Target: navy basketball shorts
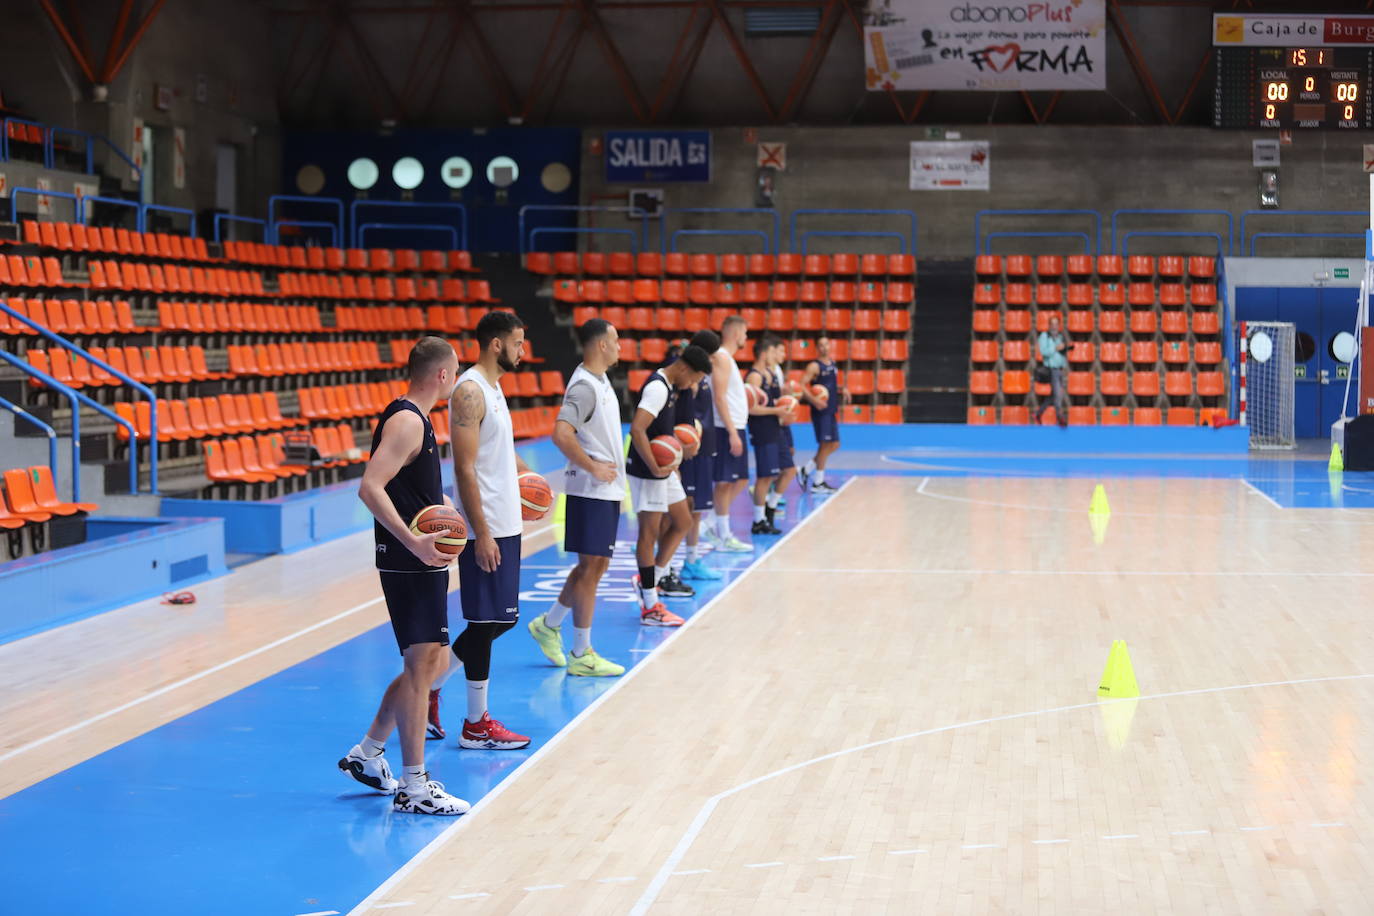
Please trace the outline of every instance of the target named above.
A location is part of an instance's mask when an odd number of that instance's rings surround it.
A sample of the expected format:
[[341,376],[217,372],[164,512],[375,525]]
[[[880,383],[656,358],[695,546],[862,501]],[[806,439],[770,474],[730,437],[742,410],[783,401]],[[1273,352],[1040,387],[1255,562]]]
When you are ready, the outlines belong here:
[[621,506],[621,501],[569,495],[566,499],[565,537],[564,552],[611,558],[615,546]]
[[449,644],[448,617],[448,569],[442,569],[431,572],[400,572],[379,570],[381,585],[398,648],[403,653],[409,646],[426,643]]
[[715,456],[702,454],[697,457],[683,463],[680,469],[680,473],[684,491],[692,500],[694,512],[713,508],[714,468]]
[[792,432],[789,427],[784,426],[780,429],[779,448],[779,471],[795,466]]
[[716,450],[714,463],[713,480],[716,483],[732,482],[748,478],[748,456],[749,442],[746,428],[737,430],[743,447],[739,456],[731,455],[728,433],[720,427],[716,431]]
[[500,563],[492,573],[484,572],[476,562],[475,539],[470,542],[459,557],[460,600],[464,619],[469,622],[488,623],[512,623],[518,620],[519,587],[521,556],[521,534],[495,539],[500,555]]
[[754,442],[755,472],[757,478],[776,477],[779,473],[781,468],[780,461],[780,446],[779,442],[758,443]]
[[813,431],[817,442],[838,442],[840,438],[837,413],[833,411],[822,413],[812,412]]

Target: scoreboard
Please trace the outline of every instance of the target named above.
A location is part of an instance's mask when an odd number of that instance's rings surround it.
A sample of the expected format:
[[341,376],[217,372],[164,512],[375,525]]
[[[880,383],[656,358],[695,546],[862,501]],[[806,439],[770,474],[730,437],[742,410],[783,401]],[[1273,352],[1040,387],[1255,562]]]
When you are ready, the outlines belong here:
[[1214,126],[1221,128],[1261,129],[1270,128],[1357,130],[1374,128],[1374,110],[1371,106],[1371,74],[1374,70],[1374,50],[1364,47],[1334,47],[1313,46],[1275,48],[1253,47],[1217,47]]

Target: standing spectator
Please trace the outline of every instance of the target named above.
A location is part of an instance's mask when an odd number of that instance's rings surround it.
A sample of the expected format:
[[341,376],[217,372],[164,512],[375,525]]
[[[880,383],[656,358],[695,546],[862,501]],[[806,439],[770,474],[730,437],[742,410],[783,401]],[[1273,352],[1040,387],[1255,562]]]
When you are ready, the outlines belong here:
[[1038,348],[1045,367],[1049,370],[1052,393],[1050,401],[1041,400],[1036,415],[1036,422],[1039,423],[1045,410],[1052,403],[1055,409],[1058,426],[1065,427],[1068,423],[1068,403],[1066,387],[1067,364],[1066,353],[1068,346],[1068,340],[1061,330],[1059,316],[1050,317],[1049,329],[1040,333],[1038,340]]

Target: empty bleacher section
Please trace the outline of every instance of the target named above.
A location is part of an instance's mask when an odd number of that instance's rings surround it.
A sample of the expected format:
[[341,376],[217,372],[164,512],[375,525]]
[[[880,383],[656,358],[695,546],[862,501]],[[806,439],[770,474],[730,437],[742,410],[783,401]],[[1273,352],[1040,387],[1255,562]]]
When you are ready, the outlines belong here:
[[725,317],[736,313],[745,319],[752,337],[739,359],[743,366],[753,359],[753,337],[767,329],[785,338],[789,373],[796,378],[816,353],[815,338],[831,337],[843,384],[849,388],[854,402],[841,413],[846,422],[900,423],[903,419],[910,331],[916,299],[916,264],[913,255],[843,254],[771,254],[603,253],[527,253],[526,269],[548,281],[556,311],[574,325],[599,315],[621,331],[621,366],[627,370],[628,390],[637,390],[652,369],[662,362],[671,342],[702,328],[719,329]]
[[[1070,424],[1195,426],[1228,414],[1215,257],[1108,255],[983,255],[976,258],[968,417],[969,424],[1029,424],[1041,399],[1049,397],[1049,386],[1033,383],[1034,369],[1040,359],[1036,336],[1058,315],[1071,342],[1067,382]],[[1046,411],[1043,422],[1054,422],[1053,407]]]

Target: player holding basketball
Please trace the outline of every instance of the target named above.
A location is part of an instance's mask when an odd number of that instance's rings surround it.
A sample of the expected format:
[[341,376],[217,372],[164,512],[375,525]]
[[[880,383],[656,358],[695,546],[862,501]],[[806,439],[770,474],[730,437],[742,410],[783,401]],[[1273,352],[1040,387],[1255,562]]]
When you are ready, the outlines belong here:
[[[385,409],[373,434],[371,454],[358,494],[375,519],[376,564],[396,640],[404,661],[404,671],[389,685],[367,734],[337,765],[359,782],[385,793],[396,792],[392,804],[396,811],[459,816],[469,809],[467,802],[446,792],[442,784],[430,779],[424,764],[425,705],[427,690],[448,665],[448,567],[452,557],[439,551],[435,543],[442,533],[412,535],[407,522],[427,506],[449,502],[443,492],[437,442],[428,416],[434,405],[453,394],[459,361],[449,342],[437,337],[424,337],[409,352],[409,390]],[[384,744],[394,729],[400,731],[403,771],[399,787],[384,756]]]
[[[828,495],[837,489],[826,482],[825,471],[828,459],[840,446],[838,415],[841,395],[846,406],[852,401],[848,389],[839,386],[836,363],[831,357],[831,340],[824,336],[817,339],[817,359],[810,362],[804,372],[802,382],[802,397],[811,407],[812,423],[817,443],[817,453],[800,470],[802,487],[817,495]],[[821,399],[812,394],[812,386],[819,384],[827,390],[829,398]]]
[[[780,424],[779,437],[779,475],[775,480],[767,496],[765,516],[770,525],[775,524],[776,513],[783,501],[784,495],[798,472],[795,460],[792,426],[795,421],[796,414],[795,410],[786,412],[779,417]],[[777,386],[784,394],[791,394],[786,385],[784,365],[786,346],[784,345],[780,359],[773,370]]]
[[[672,436],[676,418],[676,401],[683,391],[700,382],[711,369],[711,358],[699,347],[688,345],[675,363],[652,373],[641,388],[638,405],[631,421],[631,450],[626,468],[638,523],[636,556],[639,574],[632,579],[641,599],[641,624],[648,626],[682,626],[683,618],[668,611],[659,600],[655,585],[657,578],[667,574],[671,559],[693,519],[680,480],[674,471],[658,465],[650,441],[660,436]],[[661,535],[663,513],[668,513],[671,519],[669,530]]]
[[755,535],[775,535],[783,533],[774,523],[777,494],[772,495],[773,503],[769,504],[769,490],[781,471],[780,458],[780,420],[789,411],[775,404],[782,393],[775,370],[785,352],[785,344],[780,336],[768,331],[760,340],[756,361],[746,375],[745,383],[761,389],[767,397],[766,405],[752,404],[748,409],[748,431],[754,447],[755,466],[755,480],[753,492],[754,516],[751,533]]
[[724,320],[720,334],[721,346],[712,356],[711,388],[713,393],[716,455],[714,467],[714,530],[709,539],[715,548],[728,552],[750,552],[753,548],[735,538],[730,528],[729,511],[731,506],[748,485],[748,466],[746,425],[749,411],[742,378],[734,357],[747,341],[747,325],[742,317],[733,314]]
[[[694,520],[686,535],[686,558],[682,568],[681,579],[719,580],[723,575],[702,563],[700,541],[702,532],[700,525],[707,512],[713,508],[716,435],[711,377],[707,375],[694,388],[679,395],[677,423],[699,424],[701,439],[697,453],[693,458],[685,459],[678,469]],[[694,334],[689,342],[713,357],[721,345],[720,336],[704,328]]]
[[[528,629],[545,656],[556,666],[565,667],[570,676],[620,676],[625,668],[601,657],[592,648],[590,639],[598,585],[608,568],[614,549],[624,488],[625,462],[621,435],[619,398],[606,374],[618,361],[618,329],[603,319],[591,318],[576,330],[584,357],[569,380],[553,434],[553,442],[569,461],[563,475],[566,498],[565,551],[579,554],[577,561],[551,610],[531,620]],[[564,652],[560,625],[572,613],[574,640],[570,660]]]
[[529,745],[529,737],[512,732],[488,713],[488,685],[493,642],[518,622],[519,584],[523,524],[517,476],[529,469],[515,452],[511,414],[498,381],[504,373],[515,371],[520,362],[524,343],[524,323],[511,312],[493,311],[482,316],[474,332],[481,353],[477,362],[460,377],[451,401],[451,437],[459,508],[468,523],[469,545],[459,558],[460,600],[467,627],[453,642],[453,653],[463,666],[467,684],[467,715],[458,739],[459,747],[474,749],[519,749]]

